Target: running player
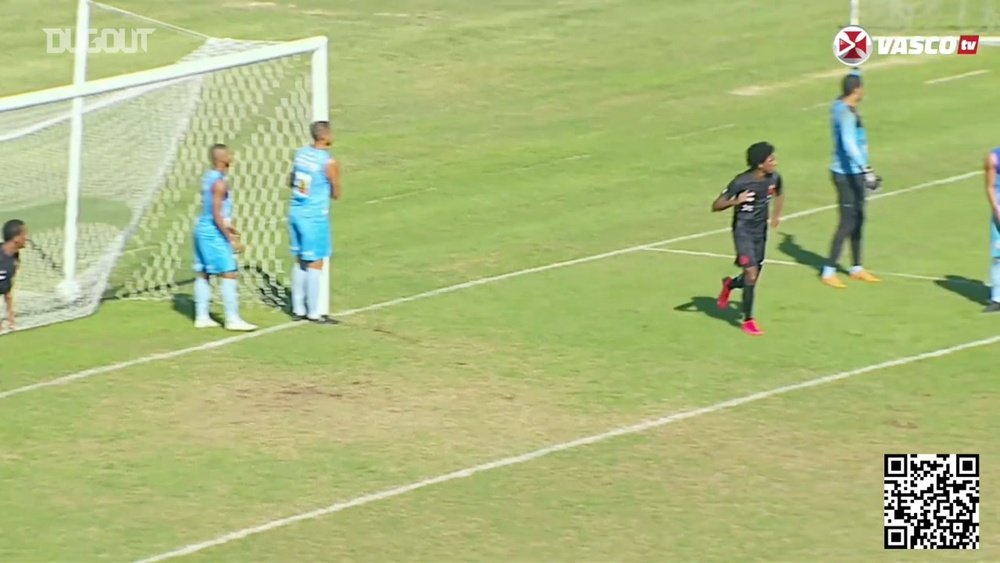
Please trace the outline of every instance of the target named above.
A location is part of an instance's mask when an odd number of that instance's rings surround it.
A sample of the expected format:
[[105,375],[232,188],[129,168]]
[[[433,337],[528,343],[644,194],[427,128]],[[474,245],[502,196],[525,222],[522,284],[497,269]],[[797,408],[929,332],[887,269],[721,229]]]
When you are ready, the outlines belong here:
[[753,312],[756,285],[764,262],[769,216],[769,203],[774,197],[774,212],[770,223],[775,229],[779,224],[784,199],[781,176],[776,172],[777,163],[772,144],[759,141],[748,148],[746,157],[749,168],[735,177],[712,205],[713,213],[733,207],[732,233],[737,256],[735,264],[744,270],[737,278],[725,277],[722,282],[722,289],[717,300],[717,306],[721,309],[728,309],[730,293],[734,289],[743,289],[742,309],[744,318],[742,329],[745,334],[756,336],[763,334],[754,319]]

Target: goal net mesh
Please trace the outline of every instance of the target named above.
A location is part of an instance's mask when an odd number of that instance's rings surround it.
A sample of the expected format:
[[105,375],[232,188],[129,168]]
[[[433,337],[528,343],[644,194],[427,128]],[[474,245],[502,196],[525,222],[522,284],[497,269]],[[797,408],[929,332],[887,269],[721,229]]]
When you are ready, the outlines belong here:
[[[103,299],[191,299],[193,247],[192,229],[200,204],[200,177],[209,166],[207,149],[216,142],[231,146],[235,159],[230,178],[234,203],[234,223],[240,228],[246,249],[241,258],[241,298],[274,307],[286,306],[290,263],[284,219],[287,193],[284,187],[293,150],[305,142],[312,113],[310,56],[300,55],[88,97],[85,101],[76,269],[80,292],[70,300],[58,289],[63,277],[63,250],[71,102],[61,102],[0,113],[0,168],[7,174],[0,188],[4,219],[16,217],[28,223],[31,245],[21,253],[21,265],[16,281],[15,298],[19,328],[29,328],[85,316],[95,311]],[[210,39],[186,60],[211,57],[260,47],[261,43]]]
[[859,5],[860,25],[870,32],[876,34],[898,33],[903,34],[979,34],[987,36],[1000,36],[1000,0],[861,0]]

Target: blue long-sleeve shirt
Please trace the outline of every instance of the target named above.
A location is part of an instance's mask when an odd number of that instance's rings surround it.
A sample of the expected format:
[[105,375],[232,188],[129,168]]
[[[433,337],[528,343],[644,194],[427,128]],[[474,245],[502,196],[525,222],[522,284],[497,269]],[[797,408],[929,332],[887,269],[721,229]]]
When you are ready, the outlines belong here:
[[869,165],[868,146],[866,133],[859,116],[842,100],[838,99],[833,104],[831,110],[831,123],[834,148],[831,169],[834,173],[843,174],[860,174]]

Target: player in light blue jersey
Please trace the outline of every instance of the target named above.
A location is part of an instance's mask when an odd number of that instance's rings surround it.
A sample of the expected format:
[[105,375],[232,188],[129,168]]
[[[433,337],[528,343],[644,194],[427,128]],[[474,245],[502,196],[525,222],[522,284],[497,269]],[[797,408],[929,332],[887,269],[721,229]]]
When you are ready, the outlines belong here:
[[341,190],[338,164],[329,151],[332,141],[332,132],[328,121],[317,121],[309,127],[314,144],[299,149],[295,153],[290,181],[292,193],[289,211],[289,224],[291,250],[296,259],[292,274],[292,311],[294,320],[307,320],[322,324],[337,324],[336,320],[330,318],[321,311],[319,301],[321,292],[324,261],[332,255],[330,211],[330,202],[340,198]]
[[995,148],[987,155],[985,165],[985,187],[987,196],[991,209],[990,232],[991,265],[990,274],[991,291],[990,302],[983,312],[1000,312],[1000,148]]
[[212,292],[210,276],[221,277],[220,287],[225,313],[225,329],[236,331],[252,331],[258,327],[244,321],[239,315],[237,281],[238,268],[235,254],[242,251],[238,232],[232,223],[232,202],[226,175],[232,163],[232,154],[225,145],[215,144],[208,153],[213,167],[203,175],[201,187],[201,211],[194,227],[194,269],[197,274],[194,284],[195,316],[195,328],[210,328],[220,326],[208,315]]
[[867,135],[857,108],[864,96],[864,90],[859,72],[854,71],[842,80],[842,96],[835,101],[831,109],[831,119],[833,147],[833,157],[830,169],[838,197],[839,223],[832,242],[828,261],[822,270],[821,279],[824,284],[837,288],[846,288],[845,284],[836,274],[837,266],[845,240],[850,239],[853,264],[849,274],[852,279],[873,283],[880,282],[878,278],[865,270],[862,265],[862,237],[865,214],[866,192],[877,190],[881,185],[881,180],[872,169],[869,162]]

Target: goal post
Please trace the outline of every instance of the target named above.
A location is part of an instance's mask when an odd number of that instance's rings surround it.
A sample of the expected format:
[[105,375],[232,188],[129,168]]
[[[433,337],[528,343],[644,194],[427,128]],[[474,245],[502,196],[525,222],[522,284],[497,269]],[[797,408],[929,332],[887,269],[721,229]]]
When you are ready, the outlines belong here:
[[861,26],[874,35],[948,35],[971,34],[980,35],[980,45],[1000,45],[1000,0],[850,0],[850,24]]
[[[241,299],[286,308],[291,266],[286,219],[289,190],[285,189],[294,149],[309,143],[309,122],[329,119],[328,38],[314,37],[289,42],[268,44],[212,39],[181,63],[97,80],[86,80],[86,56],[75,61],[73,85],[0,98],[0,165],[8,174],[0,189],[4,216],[25,218],[33,245],[22,254],[15,296],[20,329],[88,316],[106,299],[179,299],[193,280],[191,232],[199,203],[200,176],[208,168],[207,147],[219,141],[232,147],[235,157],[232,179],[235,216],[246,249],[241,258]],[[330,314],[328,263],[321,298],[321,312]]]

